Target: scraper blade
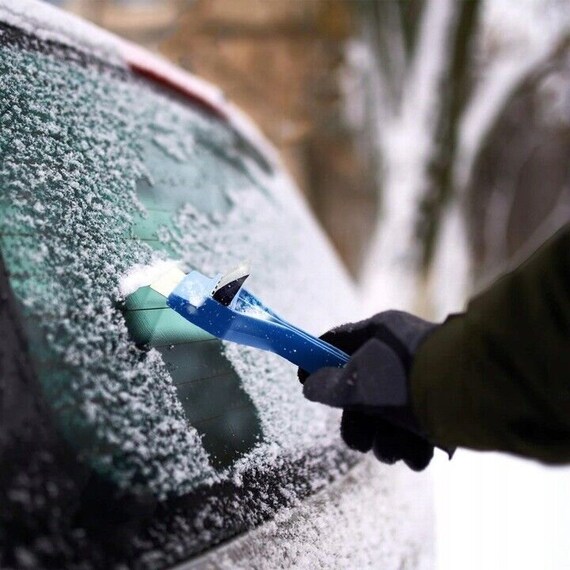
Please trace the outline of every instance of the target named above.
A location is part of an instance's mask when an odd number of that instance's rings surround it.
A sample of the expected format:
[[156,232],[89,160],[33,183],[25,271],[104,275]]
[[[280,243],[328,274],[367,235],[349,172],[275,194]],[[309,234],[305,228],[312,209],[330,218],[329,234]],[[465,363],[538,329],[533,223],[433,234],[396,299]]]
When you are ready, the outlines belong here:
[[212,297],[224,306],[229,306],[233,299],[238,293],[246,279],[249,277],[250,271],[249,264],[245,263],[242,263],[221,278],[212,292]]

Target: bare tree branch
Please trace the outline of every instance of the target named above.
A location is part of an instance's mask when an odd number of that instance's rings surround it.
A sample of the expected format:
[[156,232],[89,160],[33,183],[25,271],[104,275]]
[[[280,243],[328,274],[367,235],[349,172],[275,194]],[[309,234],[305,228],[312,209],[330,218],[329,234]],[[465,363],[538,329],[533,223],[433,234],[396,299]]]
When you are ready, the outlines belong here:
[[425,192],[418,226],[418,232],[424,245],[422,265],[427,269],[433,257],[437,234],[443,209],[454,189],[454,162],[456,158],[459,134],[460,118],[466,106],[471,91],[474,50],[472,44],[478,28],[481,0],[472,0],[459,3],[456,23],[451,42],[451,55],[450,63],[440,89],[441,95],[441,104],[438,116],[433,152],[428,165],[427,180],[428,187]]

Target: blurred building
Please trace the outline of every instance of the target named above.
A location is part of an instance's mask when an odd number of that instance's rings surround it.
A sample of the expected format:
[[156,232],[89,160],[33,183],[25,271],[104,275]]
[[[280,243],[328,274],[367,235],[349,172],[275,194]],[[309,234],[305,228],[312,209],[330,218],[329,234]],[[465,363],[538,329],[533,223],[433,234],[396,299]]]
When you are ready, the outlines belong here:
[[156,47],[165,36],[170,33],[183,6],[190,2],[183,0],[57,0],[57,4],[90,20],[102,27],[108,29],[121,36],[145,45],[151,48]]

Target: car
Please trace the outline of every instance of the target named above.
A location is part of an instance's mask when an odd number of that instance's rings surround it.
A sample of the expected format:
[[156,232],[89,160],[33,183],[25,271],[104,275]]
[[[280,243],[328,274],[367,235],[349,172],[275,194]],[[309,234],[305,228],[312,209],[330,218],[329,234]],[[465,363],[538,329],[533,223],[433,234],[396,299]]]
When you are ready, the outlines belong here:
[[31,0],[0,0],[0,288],[2,330],[0,392],[0,536],[2,568],[200,568],[354,567],[415,568],[431,566],[433,545],[430,478],[383,466],[345,447],[338,434],[339,412],[304,400],[294,366],[274,354],[218,340],[179,317],[149,285],[151,277],[173,262],[186,271],[197,269],[212,277],[247,258],[253,269],[247,288],[294,323],[316,334],[359,315],[357,292],[272,147],[250,122],[218,89],[129,43],[53,7]]

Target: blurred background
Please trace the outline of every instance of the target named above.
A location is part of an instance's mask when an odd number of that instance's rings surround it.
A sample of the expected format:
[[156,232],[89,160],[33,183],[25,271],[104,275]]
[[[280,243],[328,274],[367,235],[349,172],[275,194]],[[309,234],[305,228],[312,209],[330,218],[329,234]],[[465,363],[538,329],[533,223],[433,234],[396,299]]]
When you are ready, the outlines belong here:
[[[233,101],[246,110],[276,147],[357,284],[369,312],[400,307],[436,320],[463,307],[466,299],[530,252],[570,218],[570,1],[560,0],[50,0],[156,52],[221,87]],[[549,468],[509,457],[460,451],[451,463],[439,457],[431,469],[436,492],[438,570],[478,569],[570,568],[570,470]]]

